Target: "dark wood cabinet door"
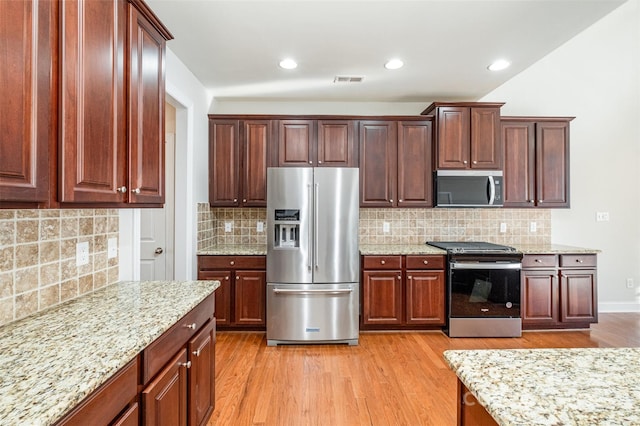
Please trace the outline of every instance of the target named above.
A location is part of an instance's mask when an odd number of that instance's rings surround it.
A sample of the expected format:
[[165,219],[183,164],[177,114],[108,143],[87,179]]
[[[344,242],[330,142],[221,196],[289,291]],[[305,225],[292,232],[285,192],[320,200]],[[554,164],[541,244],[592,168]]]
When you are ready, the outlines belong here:
[[235,277],[234,290],[234,296],[235,300],[234,307],[234,323],[237,325],[266,325],[266,319],[265,311],[266,307],[266,272],[262,271],[236,271]]
[[428,121],[418,121],[414,122],[398,122],[397,159],[397,207],[432,207],[433,203],[432,196],[433,191],[432,180],[432,123]]
[[537,203],[539,207],[569,207],[569,122],[537,122],[536,127],[536,179]]
[[216,324],[219,326],[227,326],[231,324],[231,295],[232,291],[231,286],[231,280],[233,271],[228,270],[212,271],[199,271],[198,272],[198,280],[216,280],[220,282],[220,287],[215,292],[215,310]]
[[362,296],[363,300],[362,307],[362,323],[365,325],[398,324],[402,324],[403,320],[403,315],[402,278],[401,271],[364,271],[363,276]]
[[504,151],[504,207],[533,207],[535,203],[535,124],[531,122],[503,122],[501,126]]
[[202,328],[198,333],[188,344],[188,355],[191,365],[188,371],[189,393],[189,406],[188,408],[189,416],[188,426],[201,426],[206,424],[215,407],[215,323],[212,321]]
[[469,167],[470,153],[470,108],[466,107],[439,107],[437,114],[437,167],[440,169],[464,169]]
[[397,124],[393,121],[375,121],[361,121],[359,125],[360,145],[360,207],[390,207],[394,205],[396,196],[397,162],[396,158],[397,152]]
[[278,126],[278,166],[283,167],[287,166],[294,167],[308,167],[312,166],[316,157],[315,149],[316,145],[314,128],[315,120],[280,120]]
[[0,156],[0,203],[10,201],[44,203],[49,200],[49,147],[56,139],[55,101],[56,75],[53,59],[57,52],[57,30],[58,2],[38,1],[0,1],[0,55],[2,62],[0,73]]
[[317,161],[316,165],[319,167],[358,167],[358,150],[355,141],[355,125],[353,120],[317,120]]
[[444,271],[416,271],[408,270],[406,273],[406,324],[420,324],[445,325],[445,280]]
[[267,120],[249,120],[243,122],[243,176],[242,205],[254,207],[266,207],[266,176],[269,156],[268,152],[269,142],[271,135],[271,121]]
[[481,169],[500,169],[502,165],[502,150],[500,142],[500,108],[478,107],[472,107],[470,111],[470,167]]
[[187,355],[186,348],[183,348],[142,392],[141,398],[143,406],[143,424],[147,426],[187,426],[187,375],[186,371]]
[[165,39],[160,33],[133,5],[129,4],[129,85],[128,96],[129,116],[128,161],[129,177],[129,202],[163,204],[165,183],[165,143],[164,108],[165,100],[164,93],[165,75],[164,71],[165,55]]
[[135,403],[130,407],[117,418],[110,426],[139,426],[139,415],[140,417],[139,407],[138,403]]
[[595,270],[570,270],[560,269],[561,279],[561,301],[560,320],[565,323],[588,323],[597,322],[597,312],[596,275]]
[[126,142],[125,53],[127,4],[124,0],[104,1],[93,1],[70,0],[60,2],[60,70],[60,86],[59,113],[60,117],[59,146],[59,202],[126,202],[128,193],[126,167]]
[[550,270],[522,270],[522,285],[521,310],[523,326],[527,325],[536,326],[554,325],[558,323],[559,319],[559,288],[557,270],[554,269]]
[[209,125],[209,201],[211,206],[239,206],[240,163],[239,120],[210,120]]

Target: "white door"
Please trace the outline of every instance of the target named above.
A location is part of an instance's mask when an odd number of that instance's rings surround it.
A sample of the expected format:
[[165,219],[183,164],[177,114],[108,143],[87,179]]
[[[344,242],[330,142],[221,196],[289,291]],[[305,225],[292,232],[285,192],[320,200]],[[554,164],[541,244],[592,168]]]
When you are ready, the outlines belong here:
[[140,280],[144,281],[161,280],[174,280],[174,245],[173,241],[174,227],[174,172],[175,134],[167,133],[165,142],[165,204],[163,209],[140,209]]

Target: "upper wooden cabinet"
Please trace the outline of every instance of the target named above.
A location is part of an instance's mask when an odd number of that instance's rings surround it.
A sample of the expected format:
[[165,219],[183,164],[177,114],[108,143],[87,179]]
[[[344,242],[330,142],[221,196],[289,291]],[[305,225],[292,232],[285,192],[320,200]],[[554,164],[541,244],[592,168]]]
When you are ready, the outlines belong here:
[[0,52],[10,63],[3,63],[0,75],[0,91],[8,91],[0,103],[3,135],[0,146],[0,202],[32,203],[36,206],[52,207],[83,204],[119,207],[134,206],[160,206],[164,201],[164,86],[165,42],[172,37],[142,0],[119,0],[97,1],[70,0],[59,2],[0,2],[1,30]]
[[360,207],[432,207],[432,172],[431,163],[432,125],[431,121],[392,121],[373,120],[369,121],[360,121],[359,129],[360,141]]
[[269,156],[269,144],[272,137],[272,120],[244,120],[210,119],[209,124],[209,201],[211,206],[223,207],[254,206],[266,206],[266,172]]
[[164,64],[165,42],[172,37],[164,28],[147,18],[148,11],[143,3],[130,4],[123,0],[93,2],[70,0],[61,3],[61,64],[59,201],[63,203],[139,203],[161,205],[164,201]]
[[7,202],[42,204],[49,202],[49,169],[50,145],[56,140],[55,111],[56,71],[52,63],[57,50],[58,1],[0,1],[0,56],[2,60],[0,67],[0,161],[0,206]]
[[334,120],[280,119],[277,127],[278,139],[278,145],[277,166],[284,167],[357,167],[358,163],[355,136],[355,122],[351,120]]
[[505,207],[569,207],[569,124],[573,117],[503,117],[501,124],[502,139],[504,146],[504,184],[505,192],[504,203]]
[[434,164],[437,169],[500,169],[502,164],[500,137],[500,108],[504,103],[449,103],[437,102],[431,104],[421,115],[435,115],[436,137],[436,160]]

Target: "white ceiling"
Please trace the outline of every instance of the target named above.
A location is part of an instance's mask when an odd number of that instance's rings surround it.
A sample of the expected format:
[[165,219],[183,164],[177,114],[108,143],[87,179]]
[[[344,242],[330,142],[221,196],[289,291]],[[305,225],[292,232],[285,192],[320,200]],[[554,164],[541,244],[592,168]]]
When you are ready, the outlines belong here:
[[[255,0],[146,0],[149,5],[176,38],[167,45],[217,99],[245,101],[349,101],[416,102],[476,100],[528,67],[622,4],[625,0],[371,0]],[[512,61],[512,66],[502,72],[489,72],[486,67],[498,57]],[[360,84],[332,83],[336,75],[365,76]],[[406,62],[403,68],[393,71],[383,68],[384,63],[395,56]],[[278,62],[285,57],[295,58],[299,65],[294,71],[278,68]]]

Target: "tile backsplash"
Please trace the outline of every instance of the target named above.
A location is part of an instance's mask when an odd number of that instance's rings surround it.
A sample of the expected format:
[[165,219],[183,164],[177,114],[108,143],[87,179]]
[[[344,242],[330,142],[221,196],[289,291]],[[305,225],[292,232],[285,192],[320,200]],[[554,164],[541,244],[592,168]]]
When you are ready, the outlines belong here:
[[[45,209],[39,210],[0,210],[0,325],[16,320],[118,281],[119,277],[118,257],[109,259],[107,252],[109,238],[118,238],[119,228],[118,210],[112,209]],[[89,264],[76,267],[76,245],[80,242],[89,242]]]
[[[421,244],[428,240],[468,240],[485,241],[503,244],[542,244],[551,242],[551,215],[549,209],[376,209],[360,209],[359,244]],[[266,208],[210,208],[207,203],[198,203],[198,250],[212,246],[234,244],[266,244]],[[261,232],[257,231],[257,222],[265,223],[265,229]],[[231,223],[231,231],[225,232],[225,223]],[[389,227],[389,232],[384,232],[385,222]],[[533,222],[536,230],[531,231]]]

